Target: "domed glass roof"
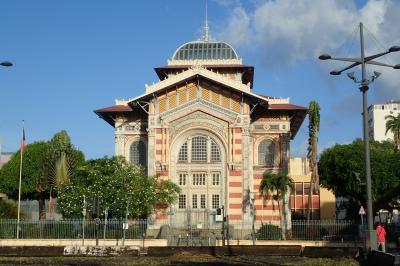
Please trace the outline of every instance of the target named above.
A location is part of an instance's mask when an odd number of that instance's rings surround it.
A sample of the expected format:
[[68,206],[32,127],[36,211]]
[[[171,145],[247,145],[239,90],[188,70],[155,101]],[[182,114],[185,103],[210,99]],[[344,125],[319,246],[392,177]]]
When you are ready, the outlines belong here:
[[216,60],[221,59],[223,60],[238,59],[238,56],[236,52],[233,47],[228,44],[223,42],[213,41],[207,41],[201,40],[203,41],[195,41],[186,43],[177,49],[174,54],[172,58],[174,60]]

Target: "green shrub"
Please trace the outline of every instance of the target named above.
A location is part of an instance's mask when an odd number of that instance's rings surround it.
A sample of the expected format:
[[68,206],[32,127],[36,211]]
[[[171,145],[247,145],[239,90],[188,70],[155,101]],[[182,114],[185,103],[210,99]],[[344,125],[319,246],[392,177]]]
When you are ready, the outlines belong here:
[[[18,207],[16,202],[9,200],[0,200],[0,219],[16,219],[17,217]],[[23,218],[26,216],[21,212],[20,214],[21,216],[19,217]]]
[[256,234],[257,239],[262,240],[281,240],[282,236],[282,232],[280,227],[275,225],[267,224],[263,224]]

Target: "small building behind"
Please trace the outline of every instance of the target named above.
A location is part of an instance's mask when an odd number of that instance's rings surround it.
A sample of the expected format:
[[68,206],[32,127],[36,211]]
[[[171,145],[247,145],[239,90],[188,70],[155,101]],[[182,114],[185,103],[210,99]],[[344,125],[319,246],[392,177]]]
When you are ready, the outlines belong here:
[[[308,200],[310,189],[311,171],[310,173],[309,160],[305,157],[290,158],[289,176],[295,181],[295,190],[292,192],[290,200],[290,206],[293,219],[303,219],[306,217],[308,205]],[[312,213],[312,219],[331,220],[336,219],[336,201],[333,192],[325,188],[320,187],[319,193],[312,195],[312,205],[311,209]]]
[[369,119],[368,123],[369,131],[369,136],[371,140],[380,141],[385,141],[389,140],[393,141],[394,139],[393,133],[389,130],[386,134],[386,116],[392,115],[397,117],[400,113],[400,101],[389,101],[389,102],[377,104],[370,105],[368,109],[368,115]]

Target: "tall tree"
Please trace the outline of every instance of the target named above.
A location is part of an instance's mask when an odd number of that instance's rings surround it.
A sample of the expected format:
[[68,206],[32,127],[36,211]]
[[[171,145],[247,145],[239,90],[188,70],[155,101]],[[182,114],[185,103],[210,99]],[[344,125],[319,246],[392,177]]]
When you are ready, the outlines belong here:
[[[355,203],[353,208],[348,210],[349,218],[357,218],[360,205],[365,205],[366,201],[365,175],[364,160],[364,146],[362,140],[358,139],[350,144],[340,145],[338,144],[330,148],[324,150],[320,156],[318,166],[319,166],[321,186],[325,187],[333,191],[337,197],[340,196],[345,197]],[[372,188],[373,208],[376,210],[383,208],[391,208],[390,203],[399,198],[400,184],[400,152],[395,152],[393,143],[389,142],[384,142],[370,141],[371,161],[371,170]]]
[[[74,174],[75,169],[84,161],[83,153],[75,149],[71,143],[68,135],[64,130],[54,135],[52,141],[46,142],[36,142],[26,145],[24,149],[23,158],[21,193],[22,199],[27,199],[31,200],[36,199],[39,203],[39,215],[40,219],[45,219],[45,200],[49,198],[52,185],[52,179],[51,181],[52,172],[63,153],[72,158],[75,163],[70,175]],[[3,167],[0,171],[0,191],[5,192],[11,199],[17,199],[19,182],[20,150],[13,155],[13,157]],[[58,191],[54,190],[53,195]]]
[[318,170],[317,157],[318,149],[317,151],[318,139],[318,134],[320,126],[320,108],[319,104],[315,101],[311,101],[309,104],[308,114],[309,120],[309,126],[308,153],[307,157],[308,157],[311,174],[310,187],[308,199],[307,216],[307,220],[311,219],[312,195],[318,193],[319,189],[319,177]]
[[397,151],[400,147],[400,114],[398,114],[397,117],[392,115],[385,116],[386,122],[386,130],[385,134],[386,134],[390,131],[393,133],[394,141],[396,149]]
[[43,160],[40,178],[36,181],[37,198],[39,205],[39,215],[41,219],[45,219],[45,200],[49,199],[51,205],[50,207],[54,209],[54,197],[56,197],[60,183],[70,178],[70,176],[74,174],[76,168],[84,162],[84,158],[83,153],[75,149],[71,141],[69,136],[65,130],[62,130],[54,135],[52,139],[48,143],[44,158]]
[[286,198],[285,195],[294,189],[294,183],[291,177],[289,177],[285,172],[274,173],[270,171],[266,171],[263,175],[260,185],[259,191],[263,198],[264,202],[269,199],[271,199],[273,205],[275,200],[278,204],[278,208],[279,212],[282,231],[282,239],[291,239],[291,233],[288,229],[288,225],[286,224],[287,218],[290,214],[286,212],[284,207],[287,203],[285,202]]
[[[23,155],[23,164],[21,181],[21,195],[23,200],[29,199],[30,200],[36,199],[37,194],[36,187],[36,181],[42,177],[42,167],[43,161],[47,148],[47,142],[36,142],[25,145]],[[19,176],[20,160],[20,151],[17,151],[11,158],[0,170],[0,191],[6,193],[11,199],[18,199]]]

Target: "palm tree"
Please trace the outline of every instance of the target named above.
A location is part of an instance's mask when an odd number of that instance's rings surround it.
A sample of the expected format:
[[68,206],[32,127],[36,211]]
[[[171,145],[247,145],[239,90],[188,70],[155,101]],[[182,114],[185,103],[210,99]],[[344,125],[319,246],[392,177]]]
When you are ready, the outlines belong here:
[[400,147],[400,114],[398,114],[397,117],[392,115],[389,115],[385,116],[386,124],[386,130],[385,134],[387,134],[389,130],[390,131],[393,133],[393,136],[396,149],[397,151]]
[[319,189],[319,179],[317,159],[317,151],[318,135],[320,123],[320,108],[319,104],[315,101],[311,101],[309,105],[308,115],[309,117],[309,127],[308,152],[307,156],[309,160],[309,164],[311,172],[310,188],[308,197],[307,216],[307,220],[310,220],[311,216],[311,212],[312,196],[313,194],[317,194]]
[[269,199],[272,199],[272,203],[274,208],[274,201],[277,201],[282,231],[282,238],[286,239],[291,237],[291,232],[287,228],[289,227],[285,222],[290,214],[286,213],[284,206],[289,203],[285,199],[285,195],[294,189],[294,183],[291,177],[282,171],[278,173],[273,173],[270,171],[266,171],[263,175],[260,185],[259,191],[263,198],[264,202]]
[[55,212],[54,199],[54,195],[60,188],[63,183],[70,180],[74,166],[73,160],[63,151],[60,158],[56,161],[55,165],[51,167],[51,170],[49,180],[50,189],[49,208],[50,218],[54,219]]

